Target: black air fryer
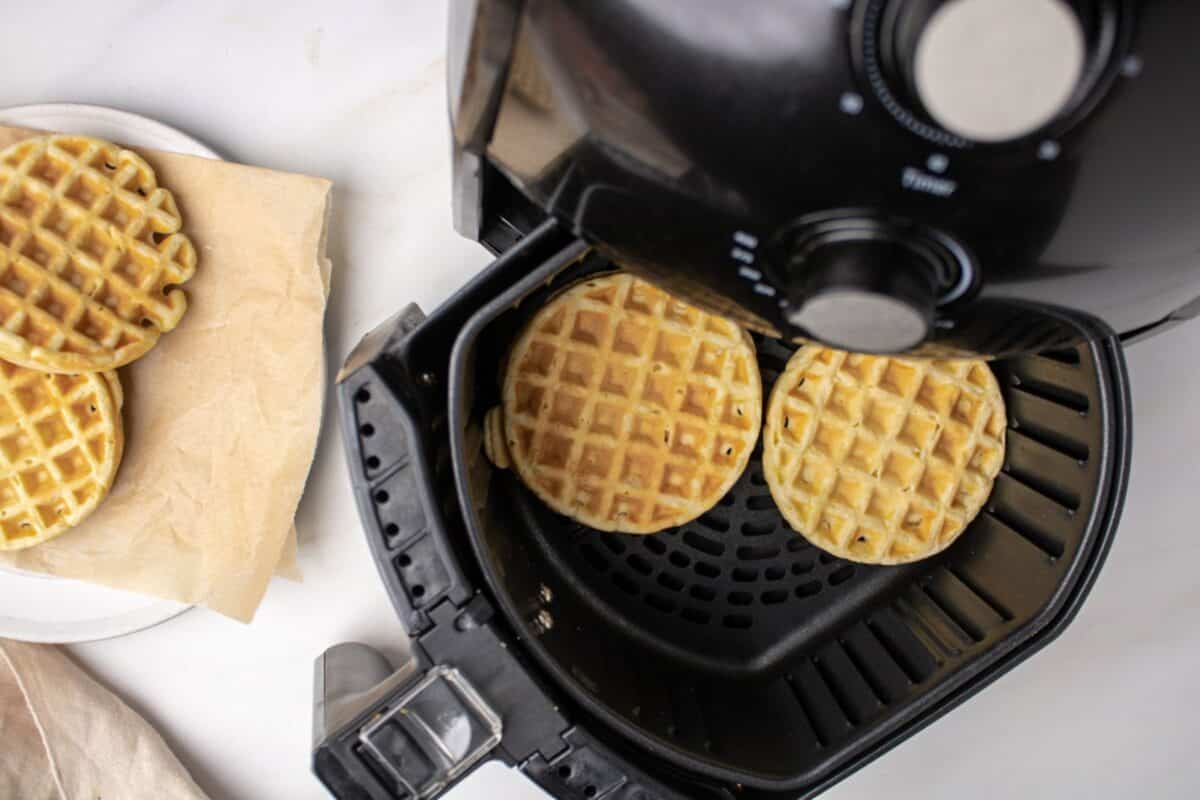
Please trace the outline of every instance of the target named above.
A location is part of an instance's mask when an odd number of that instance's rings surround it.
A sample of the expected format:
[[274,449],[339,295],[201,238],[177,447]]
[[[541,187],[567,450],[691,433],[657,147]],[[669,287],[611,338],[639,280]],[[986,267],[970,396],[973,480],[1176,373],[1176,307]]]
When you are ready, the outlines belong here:
[[[413,643],[414,659],[398,670],[364,645],[337,645],[318,660],[315,772],[341,798],[434,798],[489,758],[513,765],[558,798],[790,798],[814,796],[960,703],[1060,634],[1084,601],[1111,543],[1126,487],[1131,414],[1122,343],[1192,316],[1200,302],[1200,118],[1189,106],[1200,93],[1200,4],[1125,0],[608,0],[463,0],[452,7],[450,61],[456,228],[498,254],[494,263],[427,318],[411,305],[366,336],[338,376],[342,427],[360,514],[383,580]],[[497,368],[526,318],[562,287],[618,264],[693,302],[726,315],[754,332],[766,391],[795,348],[810,340],[858,351],[987,357],[1003,388],[1009,419],[1006,462],[984,511],[948,551],[905,567],[870,567],[818,552],[785,524],[770,498],[757,454],[730,494],[694,523],[647,537],[599,533],[555,514],[482,455],[482,414],[498,402]]]

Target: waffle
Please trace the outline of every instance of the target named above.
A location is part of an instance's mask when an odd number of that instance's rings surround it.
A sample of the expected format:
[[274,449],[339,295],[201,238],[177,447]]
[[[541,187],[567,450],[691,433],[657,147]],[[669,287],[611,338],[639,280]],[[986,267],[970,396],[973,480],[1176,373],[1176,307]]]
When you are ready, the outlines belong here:
[[764,431],[764,472],[773,498],[788,523],[815,545],[842,558],[873,564],[900,564],[930,556],[948,547],[982,508],[1004,459],[1005,410],[997,382],[985,362],[964,360],[923,361],[853,354],[816,346],[804,346],[791,359],[772,390]]
[[618,273],[577,283],[542,308],[520,333],[511,352],[503,384],[503,447],[489,446],[494,463],[508,459],[524,483],[551,508],[595,529],[632,533],[652,533],[693,520],[711,508],[729,490],[746,467],[760,430],[763,392],[750,336],[729,321],[703,312],[628,274]]
[[508,453],[504,429],[504,415],[501,407],[494,407],[487,412],[484,419],[483,444],[486,457],[496,466],[502,469],[509,469],[511,465],[511,460]]
[[197,254],[188,238],[180,232],[181,219],[171,192],[157,186],[153,170],[140,156],[109,143],[82,136],[52,135],[21,141],[0,152],[0,358],[42,370],[67,373],[107,370],[129,363],[151,349],[162,333],[176,327],[188,305],[180,286],[194,275]]
[[17,550],[54,538],[80,522],[97,507],[113,483],[123,450],[122,392],[116,373],[48,374],[0,361],[0,549]]

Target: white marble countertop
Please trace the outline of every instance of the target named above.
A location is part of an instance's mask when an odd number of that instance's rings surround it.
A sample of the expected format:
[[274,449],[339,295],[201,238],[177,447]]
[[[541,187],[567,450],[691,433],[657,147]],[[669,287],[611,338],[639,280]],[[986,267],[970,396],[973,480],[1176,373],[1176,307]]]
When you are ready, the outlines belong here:
[[[6,16],[0,72],[0,105],[70,101],[108,105],[141,113],[180,127],[237,161],[327,176],[336,183],[331,249],[336,268],[327,327],[331,370],[361,334],[409,300],[429,310],[489,260],[482,248],[451,231],[443,58],[446,8],[440,2],[155,2],[115,0],[91,8],[66,1],[15,4]],[[1200,794],[1200,767],[1191,751],[1200,734],[1194,678],[1200,674],[1200,542],[1194,513],[1200,488],[1200,428],[1190,411],[1200,393],[1200,374],[1186,358],[1200,351],[1200,322],[1139,345],[1129,353],[1136,407],[1134,470],[1122,531],[1091,599],[1060,640],[958,710],[828,793],[832,798],[1085,797],[1193,797]],[[328,420],[298,520],[303,584],[276,580],[254,622],[245,626],[196,609],[159,627],[119,639],[71,647],[72,655],[155,724],[213,799],[297,800],[327,796],[309,771],[313,659],[329,644],[361,640],[396,655],[404,650],[404,636],[374,571],[356,517],[334,424]],[[518,775],[489,767],[454,792],[453,799],[539,797]]]

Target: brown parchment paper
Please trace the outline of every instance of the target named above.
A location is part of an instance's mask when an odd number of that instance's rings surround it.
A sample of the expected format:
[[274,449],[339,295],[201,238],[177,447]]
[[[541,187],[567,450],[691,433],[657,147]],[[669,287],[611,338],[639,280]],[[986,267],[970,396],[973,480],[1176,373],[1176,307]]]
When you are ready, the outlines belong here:
[[[323,391],[323,321],[329,269],[323,249],[331,183],[327,180],[187,156],[138,149],[157,172],[159,183],[172,191],[199,256],[195,277],[183,287],[190,303],[181,323],[145,356],[119,371],[124,390],[125,453],[113,490],[96,512],[73,531],[24,551],[0,554],[0,561],[26,570],[64,576],[204,606],[246,622],[253,616],[273,572],[295,573],[295,535],[292,523],[317,442]],[[0,125],[0,149],[35,133]]]

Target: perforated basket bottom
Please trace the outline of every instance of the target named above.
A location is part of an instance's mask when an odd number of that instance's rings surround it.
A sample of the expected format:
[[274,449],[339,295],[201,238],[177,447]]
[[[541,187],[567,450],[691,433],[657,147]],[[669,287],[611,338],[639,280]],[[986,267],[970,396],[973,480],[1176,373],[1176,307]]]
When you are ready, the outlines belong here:
[[[762,474],[761,443],[747,468],[731,491],[710,511],[688,525],[645,536],[602,533],[548,511],[515,480],[503,480],[501,490],[531,517],[531,531],[537,542],[550,551],[548,557],[571,572],[571,584],[595,604],[625,615],[628,623],[642,628],[651,640],[662,642],[680,658],[718,669],[742,671],[760,669],[788,650],[802,622],[834,601],[836,595],[884,581],[906,580],[907,569],[869,567],[841,560],[816,548],[790,528],[778,511]],[[764,387],[770,388],[793,351],[779,341],[757,338],[756,343]]]

